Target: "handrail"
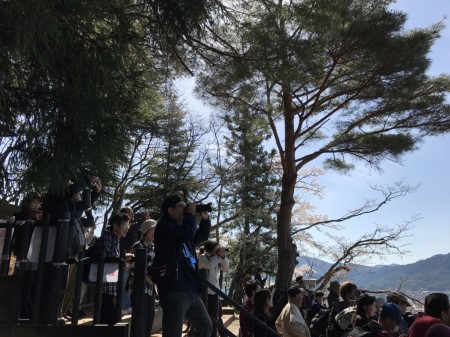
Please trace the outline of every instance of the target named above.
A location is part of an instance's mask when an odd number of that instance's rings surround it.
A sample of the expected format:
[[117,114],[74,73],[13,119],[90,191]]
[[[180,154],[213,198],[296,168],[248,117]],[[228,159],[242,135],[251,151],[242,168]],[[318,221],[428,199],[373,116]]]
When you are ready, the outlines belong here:
[[[279,337],[279,334],[260,320],[256,317],[250,312],[237,302],[235,301],[214,285],[198,274],[197,276],[203,284],[212,290],[217,294],[221,296],[224,300],[237,309],[240,313],[244,313],[249,318],[257,325],[262,328],[267,332],[269,336]],[[225,329],[230,336],[235,336],[227,329],[217,321],[214,323],[220,328]]]
[[4,239],[2,252],[0,252],[1,254],[0,271],[0,275],[6,275],[8,274],[9,264],[10,255],[9,255],[11,239],[13,225],[14,224],[9,221],[4,222],[6,223],[0,223],[0,228],[6,228]]
[[[262,328],[267,332],[269,336],[280,337],[280,335],[275,331],[257,318],[251,313],[242,306],[227,295],[197,272],[196,272],[188,266],[186,260],[182,259],[183,265],[189,274],[198,279],[201,283],[209,288],[222,297],[227,302],[237,309],[240,313],[244,313],[255,324]],[[220,323],[212,318],[213,323],[220,329],[224,329],[229,336],[237,337],[233,334]]]
[[[121,296],[123,280],[124,264],[123,256],[112,258],[106,258],[101,255],[95,258],[87,258],[81,253],[76,261],[79,269],[77,274],[77,285],[74,296],[74,304],[79,303],[79,290],[78,286],[81,285],[81,281],[84,264],[98,263],[97,278],[96,297],[94,311],[93,324],[98,323],[100,318],[101,294],[101,285],[103,282],[103,267],[105,262],[119,262],[119,271],[117,288],[118,294],[118,302],[121,302]],[[275,331],[257,318],[240,304],[235,301],[206,279],[188,268],[194,277],[198,278],[201,283],[218,295],[228,304],[247,316],[253,323],[266,331],[268,336],[280,337]],[[43,268],[45,261],[46,248],[48,235],[46,235],[50,226],[54,226],[49,217],[40,222],[36,221],[33,226],[43,227],[43,233],[39,255],[36,285],[38,289],[42,287],[43,275]],[[37,323],[39,315],[40,291],[37,291],[33,300],[34,304],[31,320],[32,323]],[[213,323],[222,332],[232,337],[236,337],[233,333],[228,330],[221,322],[211,317]],[[72,324],[78,324],[78,305],[73,305],[73,311]],[[0,228],[9,228],[14,227],[14,223],[0,223]],[[121,306],[118,305],[117,316],[121,321]],[[136,264],[135,270],[139,268]],[[100,253],[104,250],[99,249]],[[141,330],[139,327],[136,332]]]
[[50,224],[50,216],[47,216],[43,222],[43,226],[39,256],[38,265],[35,282],[35,292],[33,300],[33,305],[31,319],[31,323],[34,324],[38,323],[40,309],[41,297],[41,293],[44,275],[44,266],[47,249],[49,228]]

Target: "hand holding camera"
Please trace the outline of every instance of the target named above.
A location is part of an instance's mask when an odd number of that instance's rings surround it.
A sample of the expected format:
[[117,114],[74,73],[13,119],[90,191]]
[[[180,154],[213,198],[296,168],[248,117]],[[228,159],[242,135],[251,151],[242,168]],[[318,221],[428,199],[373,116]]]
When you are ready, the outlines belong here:
[[225,248],[219,245],[219,246],[216,247],[216,252],[215,250],[216,255],[223,259],[224,258],[226,257],[226,252]]
[[90,185],[91,189],[97,193],[99,193],[100,192],[102,187],[100,178],[96,177],[91,177],[90,180]]
[[207,203],[209,204],[197,204],[195,209],[196,213],[200,213],[203,220],[208,220],[209,218],[209,213],[207,213],[212,211],[211,203]]

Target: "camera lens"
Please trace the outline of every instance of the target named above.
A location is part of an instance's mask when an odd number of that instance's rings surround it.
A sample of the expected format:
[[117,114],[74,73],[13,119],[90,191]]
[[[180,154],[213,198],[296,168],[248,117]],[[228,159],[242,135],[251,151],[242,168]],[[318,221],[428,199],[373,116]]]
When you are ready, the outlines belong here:
[[212,210],[211,204],[213,203],[209,203],[207,204],[197,204],[196,207],[196,213],[207,212],[211,212]]

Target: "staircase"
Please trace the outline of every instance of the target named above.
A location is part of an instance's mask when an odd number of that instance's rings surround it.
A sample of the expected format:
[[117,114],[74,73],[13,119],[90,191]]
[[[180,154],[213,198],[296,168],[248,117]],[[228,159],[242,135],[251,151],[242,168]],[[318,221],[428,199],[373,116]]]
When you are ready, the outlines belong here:
[[[224,323],[224,326],[228,328],[233,334],[237,336],[239,331],[239,323],[238,316],[234,314],[233,308],[229,307],[223,307],[223,314],[222,319]],[[161,337],[162,335],[161,328],[162,330],[162,309],[158,306],[155,311],[155,318],[152,331],[152,337]],[[131,315],[127,315],[123,317],[123,322],[131,322]]]

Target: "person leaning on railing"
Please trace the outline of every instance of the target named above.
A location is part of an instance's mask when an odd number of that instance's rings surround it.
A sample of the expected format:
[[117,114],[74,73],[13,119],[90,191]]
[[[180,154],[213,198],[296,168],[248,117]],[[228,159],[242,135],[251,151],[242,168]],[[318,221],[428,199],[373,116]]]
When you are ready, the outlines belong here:
[[[125,237],[129,227],[130,217],[124,213],[119,213],[112,216],[109,221],[109,231],[105,231],[103,235],[99,238],[97,243],[98,247],[103,247],[103,257],[120,257],[120,247],[119,242],[120,238]],[[101,305],[100,324],[114,324],[118,322],[118,319],[116,314],[117,296],[117,282],[103,282],[102,287],[102,296]]]

